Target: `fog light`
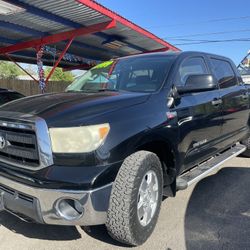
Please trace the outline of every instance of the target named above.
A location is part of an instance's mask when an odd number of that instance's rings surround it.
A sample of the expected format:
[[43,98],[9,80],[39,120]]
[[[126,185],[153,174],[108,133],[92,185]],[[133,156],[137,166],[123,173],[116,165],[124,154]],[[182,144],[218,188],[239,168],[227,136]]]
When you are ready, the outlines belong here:
[[59,216],[67,220],[76,220],[80,218],[84,213],[84,209],[82,205],[78,200],[70,199],[61,199],[56,203],[55,207],[57,212]]

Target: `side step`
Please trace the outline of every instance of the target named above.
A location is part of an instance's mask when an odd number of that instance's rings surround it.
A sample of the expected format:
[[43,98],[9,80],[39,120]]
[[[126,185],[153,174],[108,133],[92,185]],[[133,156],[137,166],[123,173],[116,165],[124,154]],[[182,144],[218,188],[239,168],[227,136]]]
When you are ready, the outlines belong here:
[[183,190],[194,183],[197,182],[205,177],[212,172],[216,171],[217,170],[218,171],[220,166],[225,162],[230,159],[240,154],[246,150],[246,146],[245,146],[241,144],[236,144],[236,145],[222,153],[203,163],[194,168],[178,177],[176,181],[176,186],[177,190]]

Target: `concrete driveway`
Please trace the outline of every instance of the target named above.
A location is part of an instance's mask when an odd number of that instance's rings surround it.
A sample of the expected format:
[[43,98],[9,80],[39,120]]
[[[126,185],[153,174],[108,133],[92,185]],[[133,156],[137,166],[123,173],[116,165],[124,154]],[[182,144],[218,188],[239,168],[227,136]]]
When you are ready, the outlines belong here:
[[[168,198],[163,202],[161,212],[157,226],[153,234],[143,246],[133,249],[168,250],[193,250],[200,249],[204,250],[208,249],[245,250],[250,249],[250,159],[244,158],[235,158],[224,165],[224,166],[217,174],[209,176],[187,190],[179,192],[175,198]],[[127,247],[120,244],[112,240],[107,234],[103,226],[89,228],[73,227],[51,226],[28,224],[4,212],[0,213],[0,249],[5,250],[13,249],[18,250],[43,250],[41,249],[52,250],[75,250],[79,249],[98,250],[126,249]]]

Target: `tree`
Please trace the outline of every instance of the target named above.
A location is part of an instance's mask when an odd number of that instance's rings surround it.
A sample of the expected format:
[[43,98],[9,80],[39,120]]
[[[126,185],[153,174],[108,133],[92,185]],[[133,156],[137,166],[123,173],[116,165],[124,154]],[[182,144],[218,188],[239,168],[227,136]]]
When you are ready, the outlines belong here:
[[9,62],[1,61],[0,64],[0,78],[9,79],[15,79],[17,76],[22,75],[22,71],[18,66],[11,62]]
[[[56,68],[53,74],[50,79],[50,80],[57,81],[69,81],[69,82],[74,80],[74,75],[70,72],[62,72],[64,71],[60,68]],[[46,67],[45,70],[45,76],[47,77],[51,70],[51,68],[50,67]]]

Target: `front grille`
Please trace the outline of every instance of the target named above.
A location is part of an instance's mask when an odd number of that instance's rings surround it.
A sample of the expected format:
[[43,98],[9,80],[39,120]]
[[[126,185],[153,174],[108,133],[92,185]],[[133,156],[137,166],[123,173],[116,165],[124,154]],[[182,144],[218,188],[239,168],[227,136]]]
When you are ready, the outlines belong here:
[[16,128],[5,126],[0,126],[0,161],[11,163],[15,165],[34,167],[38,167],[40,163],[39,161],[39,157],[37,141],[35,132],[31,130],[26,130],[22,128]]

